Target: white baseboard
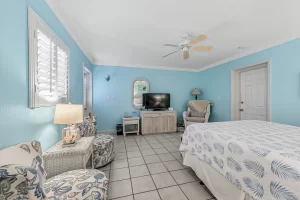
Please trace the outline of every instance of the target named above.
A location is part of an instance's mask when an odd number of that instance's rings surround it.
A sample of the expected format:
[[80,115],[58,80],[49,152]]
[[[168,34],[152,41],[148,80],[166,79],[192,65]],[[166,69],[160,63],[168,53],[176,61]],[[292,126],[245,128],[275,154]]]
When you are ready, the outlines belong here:
[[97,133],[100,134],[117,134],[117,131],[115,130],[97,130]]

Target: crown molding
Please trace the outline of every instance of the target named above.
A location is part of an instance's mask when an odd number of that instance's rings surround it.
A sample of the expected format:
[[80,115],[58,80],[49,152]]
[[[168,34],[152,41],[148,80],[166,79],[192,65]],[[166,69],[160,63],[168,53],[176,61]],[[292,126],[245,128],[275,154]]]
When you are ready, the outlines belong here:
[[[84,54],[87,58],[92,64],[94,63],[94,59],[93,57],[81,42],[79,38],[75,35],[77,34],[70,34],[74,32],[73,29],[72,25],[68,24],[64,17],[61,17],[61,15],[65,15],[66,16],[65,12],[61,10],[61,8],[59,4],[58,0],[46,0],[46,2],[51,9],[54,14],[64,27],[68,33],[77,45],[79,48]],[[62,12],[59,13],[55,8],[59,8]]]
[[211,68],[216,67],[223,64],[236,60],[243,57],[248,56],[252,54],[254,54],[267,49],[280,45],[285,43],[299,38],[299,34],[296,34],[294,35],[288,39],[281,40],[275,43],[262,46],[261,46],[257,48],[253,48],[249,50],[233,56],[226,59],[221,60],[209,65],[207,65],[203,67],[199,68],[197,72],[200,72]]
[[121,67],[138,68],[150,69],[161,70],[179,71],[192,72],[196,72],[200,71],[198,69],[184,68],[174,67],[158,66],[144,65],[126,64],[114,64],[110,63],[96,62],[96,67],[110,66],[113,67]]
[[[296,39],[299,38],[300,32],[300,31],[290,31],[294,33],[288,37],[286,37],[282,40],[276,42],[272,44],[268,44],[257,48],[253,48],[225,59],[215,62],[209,65],[204,66],[197,69],[187,68],[172,67],[160,66],[142,65],[124,64],[120,64],[104,63],[96,60],[90,52],[86,49],[84,44],[82,44],[81,40],[75,35],[77,34],[70,34],[75,32],[73,27],[64,19],[66,17],[61,17],[61,15],[65,15],[66,16],[64,11],[62,11],[58,1],[60,0],[45,0],[60,22],[61,22],[68,33],[72,38],[81,50],[93,65],[100,65],[124,67],[139,68],[153,69],[162,70],[183,71],[192,72],[199,72],[227,63],[246,56],[265,50]],[[59,8],[61,11],[60,13],[55,9],[53,8]]]

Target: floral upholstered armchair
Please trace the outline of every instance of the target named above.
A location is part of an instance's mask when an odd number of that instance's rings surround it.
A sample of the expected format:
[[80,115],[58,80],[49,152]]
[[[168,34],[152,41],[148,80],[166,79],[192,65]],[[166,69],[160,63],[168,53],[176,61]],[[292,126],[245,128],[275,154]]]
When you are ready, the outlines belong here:
[[95,124],[96,122],[96,116],[92,117],[95,119],[94,121],[89,117],[85,117],[83,122],[78,124],[77,125],[80,131],[82,137],[95,136],[95,138],[93,142],[93,150],[94,166],[95,168],[99,168],[106,165],[111,162],[114,158],[114,138],[112,135],[98,134],[96,128]]
[[[94,121],[89,117],[85,117],[82,123],[77,124],[78,129],[79,128],[81,136],[83,137],[94,136],[96,135],[97,131],[95,123],[96,123],[96,120]],[[95,120],[97,118],[94,116]]]
[[[51,200],[66,199],[79,199],[104,200],[108,199],[107,195],[108,179],[104,173],[98,170],[90,169],[85,169],[70,171],[51,178],[47,180],[43,165],[43,161],[41,153],[41,147],[39,142],[35,141],[31,142],[28,142],[9,147],[0,151],[0,199],[6,200],[19,200],[42,200],[47,199]],[[7,163],[4,166],[3,163]]]

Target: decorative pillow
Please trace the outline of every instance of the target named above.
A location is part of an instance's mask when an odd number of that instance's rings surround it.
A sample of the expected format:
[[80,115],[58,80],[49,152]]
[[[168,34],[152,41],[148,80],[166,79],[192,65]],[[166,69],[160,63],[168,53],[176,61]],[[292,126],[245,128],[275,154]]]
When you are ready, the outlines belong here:
[[205,113],[203,112],[190,111],[188,114],[188,117],[205,117]]

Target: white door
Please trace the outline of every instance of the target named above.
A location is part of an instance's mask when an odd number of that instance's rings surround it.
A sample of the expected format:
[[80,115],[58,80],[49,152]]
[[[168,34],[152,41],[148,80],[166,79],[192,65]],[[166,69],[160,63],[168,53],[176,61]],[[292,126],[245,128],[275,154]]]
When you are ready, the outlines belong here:
[[268,81],[267,67],[257,69],[240,73],[240,83],[241,84],[240,91],[241,96],[240,109],[240,120],[261,120],[268,121],[267,111],[268,105],[267,107],[268,97],[268,84],[267,79]]

